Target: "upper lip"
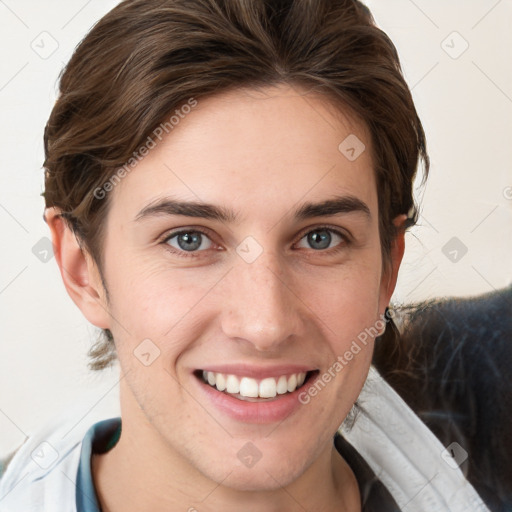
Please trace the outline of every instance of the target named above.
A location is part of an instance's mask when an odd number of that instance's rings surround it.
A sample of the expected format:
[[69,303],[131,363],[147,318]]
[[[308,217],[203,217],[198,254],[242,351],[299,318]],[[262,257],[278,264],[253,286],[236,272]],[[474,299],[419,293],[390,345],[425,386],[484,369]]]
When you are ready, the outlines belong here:
[[309,365],[295,364],[285,364],[269,366],[260,366],[241,363],[243,364],[231,364],[209,365],[199,368],[201,370],[211,372],[244,377],[251,377],[257,379],[261,379],[271,377],[278,377],[284,375],[289,375],[297,373],[307,372],[317,370]]

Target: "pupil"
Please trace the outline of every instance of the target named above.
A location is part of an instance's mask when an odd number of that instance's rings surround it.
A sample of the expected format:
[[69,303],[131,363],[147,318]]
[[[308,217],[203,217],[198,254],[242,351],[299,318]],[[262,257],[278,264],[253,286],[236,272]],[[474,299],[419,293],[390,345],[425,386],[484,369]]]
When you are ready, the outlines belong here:
[[185,233],[178,236],[178,244],[181,249],[188,251],[192,251],[199,248],[201,244],[201,235],[198,233],[189,234],[191,233]]
[[313,232],[308,235],[308,241],[312,247],[312,248],[317,249],[324,249],[329,247],[331,240],[331,234],[326,230],[320,230]]

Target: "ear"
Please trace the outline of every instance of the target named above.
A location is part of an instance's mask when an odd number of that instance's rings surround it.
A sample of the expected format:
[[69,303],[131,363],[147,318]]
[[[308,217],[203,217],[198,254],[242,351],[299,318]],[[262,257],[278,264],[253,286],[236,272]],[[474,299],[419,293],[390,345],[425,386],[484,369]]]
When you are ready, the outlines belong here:
[[384,269],[381,282],[381,289],[379,309],[380,313],[383,314],[385,309],[388,305],[396,285],[398,273],[405,249],[405,224],[407,216],[404,214],[396,217],[393,222],[396,228],[396,235],[392,242],[390,254],[390,262]]
[[98,327],[108,329],[110,325],[110,316],[108,312],[108,305],[105,291],[98,268],[91,256],[79,246],[77,239],[65,220],[60,216],[61,212],[58,208],[46,208],[44,217],[51,231],[54,255],[60,270],[63,282],[67,292],[89,322]]

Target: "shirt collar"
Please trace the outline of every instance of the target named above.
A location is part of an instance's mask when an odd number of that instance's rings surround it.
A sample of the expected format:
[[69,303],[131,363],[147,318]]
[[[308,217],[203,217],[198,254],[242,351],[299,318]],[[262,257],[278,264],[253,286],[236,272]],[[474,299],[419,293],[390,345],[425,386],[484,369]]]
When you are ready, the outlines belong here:
[[120,437],[121,431],[121,418],[117,417],[101,421],[91,426],[83,438],[77,475],[76,488],[76,504],[77,512],[101,512],[101,510],[94,485],[91,466],[92,456],[95,453],[106,453],[116,445]]

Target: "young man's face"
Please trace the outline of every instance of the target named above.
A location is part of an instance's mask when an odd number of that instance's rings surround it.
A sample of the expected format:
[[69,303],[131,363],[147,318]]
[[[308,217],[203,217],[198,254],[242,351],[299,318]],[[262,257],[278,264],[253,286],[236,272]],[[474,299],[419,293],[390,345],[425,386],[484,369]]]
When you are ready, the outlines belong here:
[[[159,460],[180,460],[191,478],[199,475],[238,489],[272,489],[288,484],[331,454],[332,436],[354,404],[366,377],[372,354],[372,338],[361,333],[379,323],[393,290],[400,253],[394,250],[395,269],[384,275],[378,227],[378,201],[368,132],[361,123],[340,115],[325,99],[282,86],[261,92],[240,90],[203,100],[163,139],[110,193],[111,206],[106,221],[103,273],[110,300],[102,305],[110,314],[95,323],[112,330],[122,370],[121,397],[124,435]],[[276,398],[247,398],[219,391],[202,379],[203,371],[222,374],[215,382],[221,388],[241,383],[248,394],[295,390],[294,375],[308,372],[305,384],[293,393],[276,394]],[[187,203],[205,203],[211,206],[191,208]],[[305,392],[316,383],[316,392]]]

